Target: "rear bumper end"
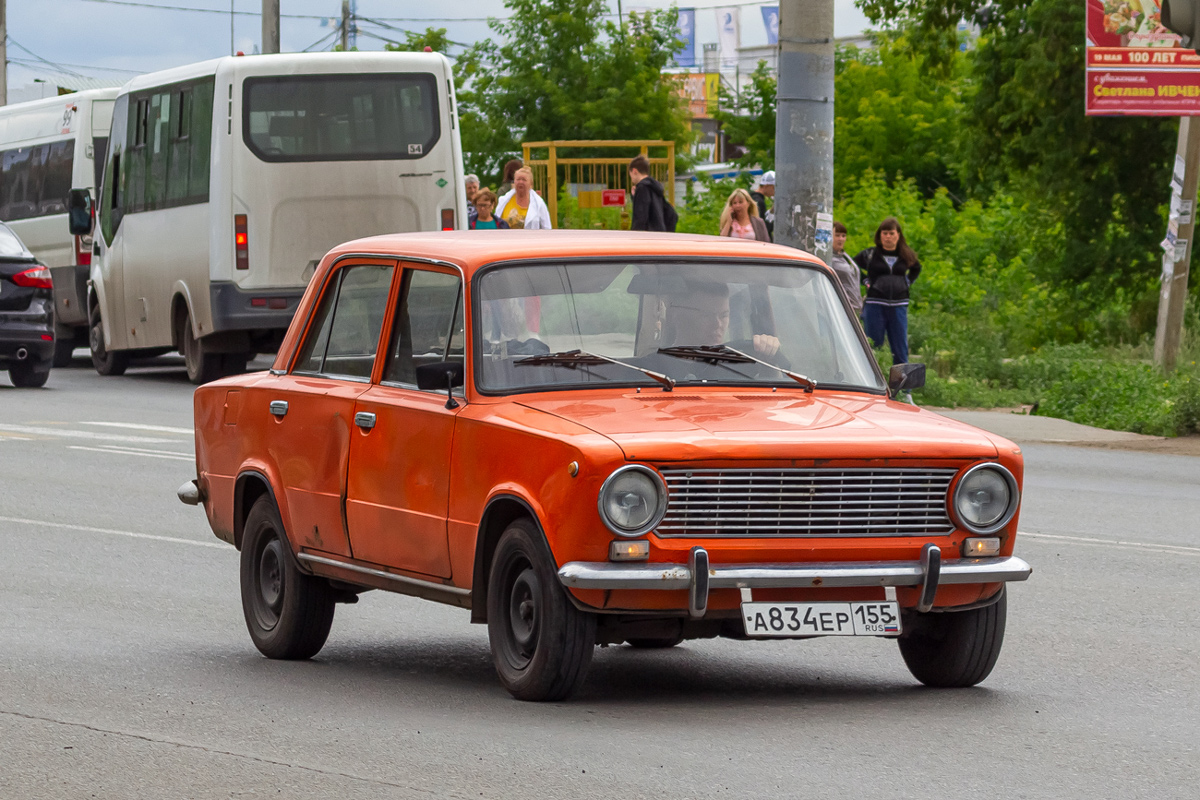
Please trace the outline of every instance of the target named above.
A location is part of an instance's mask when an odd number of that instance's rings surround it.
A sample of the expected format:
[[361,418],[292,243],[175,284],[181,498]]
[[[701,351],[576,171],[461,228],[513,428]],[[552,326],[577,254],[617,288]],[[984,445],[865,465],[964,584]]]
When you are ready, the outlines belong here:
[[210,289],[210,304],[214,332],[284,330],[289,326],[305,290],[304,288],[268,288],[244,290],[231,282],[214,282]]
[[1033,568],[1022,559],[1015,556],[942,561],[938,547],[926,544],[920,560],[818,563],[709,565],[707,552],[698,547],[692,549],[688,564],[636,564],[601,562],[569,562],[558,571],[559,580],[565,587],[579,589],[622,590],[689,590],[689,611],[693,617],[702,616],[707,607],[707,596],[710,589],[891,587],[921,587],[921,599],[917,610],[929,611],[938,585],[995,583],[1027,580]]

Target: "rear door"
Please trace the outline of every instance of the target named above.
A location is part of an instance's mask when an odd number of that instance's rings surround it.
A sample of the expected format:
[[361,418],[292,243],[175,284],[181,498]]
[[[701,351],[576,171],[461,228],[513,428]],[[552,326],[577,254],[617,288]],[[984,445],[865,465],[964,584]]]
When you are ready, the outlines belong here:
[[346,514],[354,557],[381,565],[444,578],[451,576],[447,531],[451,449],[456,415],[463,404],[458,400],[449,409],[447,390],[425,391],[417,389],[415,369],[421,364],[464,359],[462,280],[457,272],[407,264],[397,302],[380,384],[358,396],[355,406],[356,429],[351,438]]
[[353,433],[355,400],[369,388],[382,327],[389,308],[394,263],[376,261],[343,265],[331,273],[292,368],[267,397],[271,429],[268,441],[285,492],[294,544],[344,556],[352,555],[342,515],[347,465]]

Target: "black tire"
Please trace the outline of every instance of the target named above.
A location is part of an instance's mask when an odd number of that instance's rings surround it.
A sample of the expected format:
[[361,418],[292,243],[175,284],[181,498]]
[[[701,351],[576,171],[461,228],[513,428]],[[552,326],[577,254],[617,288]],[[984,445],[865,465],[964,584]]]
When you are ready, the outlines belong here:
[[327,580],[303,574],[297,568],[277,509],[269,496],[263,496],[256,501],[247,518],[242,546],[240,575],[243,610],[249,633],[256,647],[263,655],[273,659],[298,660],[311,658],[321,650],[330,632],[335,610],[335,595]]
[[235,375],[245,373],[251,356],[246,353],[228,353],[223,355],[222,366],[223,375]]
[[25,361],[13,365],[8,369],[10,380],[14,386],[20,388],[37,388],[46,385],[50,372],[50,364],[37,362]]
[[953,688],[974,686],[984,680],[992,671],[1001,650],[1006,625],[1006,596],[1002,588],[998,601],[986,607],[964,611],[906,615],[904,621],[906,632],[898,641],[900,651],[909,670],[916,679],[930,687]]
[[89,312],[89,347],[93,366],[100,375],[109,376],[118,376],[123,374],[128,366],[129,358],[127,352],[121,351],[108,351],[104,341],[101,316],[98,305],[93,305]]
[[64,368],[71,364],[77,342],[74,327],[55,325],[55,345],[52,363],[54,368]]
[[626,641],[631,647],[639,649],[668,649],[674,647],[683,641],[683,637],[681,635],[670,637],[648,637],[627,639]]
[[583,682],[594,651],[596,623],[594,615],[578,610],[567,596],[557,577],[557,571],[533,522],[527,519],[518,519],[508,526],[498,543],[490,569],[487,599],[489,637],[494,665],[504,687],[518,700],[550,701],[565,699]]
[[191,383],[199,385],[218,379],[224,374],[224,359],[222,354],[209,352],[202,341],[195,338],[190,321],[190,315],[185,311],[182,317],[180,335],[188,378]]

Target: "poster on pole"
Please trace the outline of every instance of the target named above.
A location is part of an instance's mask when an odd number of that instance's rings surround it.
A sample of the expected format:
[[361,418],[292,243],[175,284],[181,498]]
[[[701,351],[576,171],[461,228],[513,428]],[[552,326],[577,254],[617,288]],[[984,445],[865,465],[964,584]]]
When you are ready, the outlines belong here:
[[1176,116],[1200,114],[1200,57],[1194,50],[1178,46],[1181,38],[1161,27],[1161,0],[1086,0],[1086,115]]
[[774,46],[778,44],[779,28],[779,5],[774,6],[766,6],[760,7],[767,36],[767,45]]
[[696,67],[695,50],[695,8],[679,8],[678,13],[678,22],[680,34],[680,38],[685,44],[675,55],[675,63],[681,67]]
[[721,67],[732,67],[737,64],[738,52],[740,45],[740,7],[732,6],[715,9],[718,32],[719,54]]

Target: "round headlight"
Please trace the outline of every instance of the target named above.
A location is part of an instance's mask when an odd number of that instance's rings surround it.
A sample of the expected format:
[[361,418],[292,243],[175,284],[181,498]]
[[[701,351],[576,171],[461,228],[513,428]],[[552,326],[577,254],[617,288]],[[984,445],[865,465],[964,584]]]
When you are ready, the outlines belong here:
[[661,521],[666,509],[666,492],[661,480],[656,473],[642,466],[631,465],[618,469],[607,478],[600,491],[599,502],[600,515],[608,528],[620,536],[639,536],[653,529]]
[[997,531],[1007,524],[1015,513],[1018,502],[1018,491],[1015,479],[1008,470],[998,464],[981,464],[969,469],[958,482],[953,499],[953,507],[960,522],[971,531],[977,533],[989,533]]

